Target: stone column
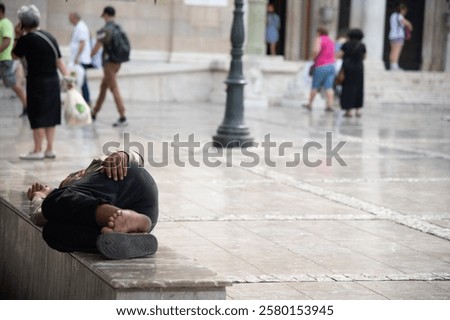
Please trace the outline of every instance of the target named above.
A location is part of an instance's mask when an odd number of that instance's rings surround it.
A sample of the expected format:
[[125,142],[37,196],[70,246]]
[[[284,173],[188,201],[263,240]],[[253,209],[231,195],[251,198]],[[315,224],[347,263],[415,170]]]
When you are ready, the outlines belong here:
[[446,29],[446,18],[445,13],[450,11],[448,3],[443,1],[435,0],[429,0],[425,2],[424,26],[423,33],[422,55],[423,59],[422,64],[422,70],[427,71],[441,71],[445,69],[446,57],[446,52],[450,55],[450,46],[447,50],[447,33],[450,29]]
[[287,4],[286,29],[285,54],[285,59],[296,61],[301,59],[302,37],[303,15],[302,9],[304,5],[302,1],[288,1]]
[[251,54],[261,55],[265,55],[266,48],[265,39],[266,15],[266,0],[247,0],[248,15],[247,30],[247,40],[246,53]]
[[351,18],[350,27],[361,28],[365,36],[363,40],[367,48],[367,59],[374,61],[381,62],[383,58],[384,36],[385,17],[386,5],[386,0],[379,0],[375,1],[371,0],[353,0],[351,7]]

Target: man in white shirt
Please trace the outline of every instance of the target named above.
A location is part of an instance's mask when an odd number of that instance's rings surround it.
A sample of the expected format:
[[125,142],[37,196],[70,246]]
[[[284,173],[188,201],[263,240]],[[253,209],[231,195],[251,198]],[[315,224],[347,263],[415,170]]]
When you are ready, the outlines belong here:
[[84,68],[85,72],[83,82],[81,86],[82,93],[83,97],[88,104],[91,105],[90,96],[87,79],[86,70],[91,67],[91,59],[90,55],[91,51],[90,36],[89,30],[85,22],[82,20],[80,15],[76,12],[69,13],[69,21],[74,27],[70,43],[71,57],[71,63],[75,65],[79,64]]

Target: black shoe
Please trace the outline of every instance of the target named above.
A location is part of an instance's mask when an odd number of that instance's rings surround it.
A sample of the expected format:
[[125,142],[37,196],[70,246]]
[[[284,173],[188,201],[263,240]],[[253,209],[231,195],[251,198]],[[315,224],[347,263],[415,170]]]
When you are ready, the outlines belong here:
[[19,117],[23,117],[27,116],[27,108],[23,108],[23,110]]
[[127,126],[128,124],[128,122],[126,118],[125,117],[121,117],[123,118],[119,118],[114,124],[113,122],[113,127],[120,127]]
[[111,233],[105,233],[98,236],[96,244],[98,251],[106,257],[106,258],[115,260],[136,258],[154,254],[158,248],[158,243],[156,237],[148,233],[121,233],[113,232]]

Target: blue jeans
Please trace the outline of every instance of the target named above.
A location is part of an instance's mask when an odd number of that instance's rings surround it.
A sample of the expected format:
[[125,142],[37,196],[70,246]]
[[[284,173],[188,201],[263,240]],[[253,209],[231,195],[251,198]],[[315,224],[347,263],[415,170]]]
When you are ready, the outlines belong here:
[[16,83],[16,79],[15,75],[13,71],[13,61],[11,60],[3,60],[5,61],[0,61],[0,78],[2,78],[4,83],[6,87],[13,87]]
[[333,87],[335,75],[335,69],[333,64],[327,64],[329,65],[325,65],[317,67],[316,67],[314,71],[313,78],[312,88],[317,90],[321,88],[322,87],[325,89],[332,89]]
[[85,73],[82,86],[81,88],[82,92],[82,95],[85,101],[90,105],[90,94],[88,86],[87,75],[87,69],[91,68],[92,66],[89,64],[81,64],[85,71]]

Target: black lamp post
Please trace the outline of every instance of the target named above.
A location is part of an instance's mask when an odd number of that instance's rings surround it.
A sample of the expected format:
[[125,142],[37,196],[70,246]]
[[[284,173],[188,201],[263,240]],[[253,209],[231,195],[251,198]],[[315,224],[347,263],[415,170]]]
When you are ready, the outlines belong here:
[[249,147],[253,145],[253,137],[251,139],[249,130],[244,121],[244,88],[246,81],[243,75],[243,68],[242,57],[244,52],[243,47],[245,36],[243,0],[235,0],[235,7],[231,33],[231,38],[232,48],[231,52],[232,58],[228,77],[226,81],[227,87],[226,107],[224,120],[217,130],[217,134],[213,138],[213,146],[220,148]]

